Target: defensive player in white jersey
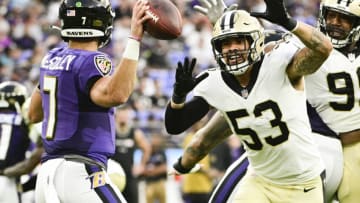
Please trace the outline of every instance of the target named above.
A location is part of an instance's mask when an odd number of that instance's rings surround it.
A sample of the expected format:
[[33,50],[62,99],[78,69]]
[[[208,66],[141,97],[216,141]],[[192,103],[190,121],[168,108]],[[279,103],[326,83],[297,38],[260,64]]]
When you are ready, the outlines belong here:
[[356,203],[360,201],[360,119],[360,84],[359,80],[360,72],[360,58],[358,57],[360,53],[359,39],[360,35],[360,0],[323,0],[320,6],[319,25],[321,31],[329,37],[333,45],[334,49],[329,57],[318,71],[314,74],[306,77],[306,85],[308,101],[320,116],[324,122],[332,130],[340,137],[343,146],[344,166],[343,177],[338,190],[338,198],[341,203]]
[[[268,0],[266,12],[253,14],[278,24],[293,32],[307,47],[302,47],[288,40],[282,42],[264,55],[264,31],[257,19],[251,16],[245,11],[239,10],[226,12],[216,23],[213,32],[212,45],[216,59],[221,69],[208,70],[196,78],[192,78],[192,71],[195,65],[195,60],[190,61],[186,58],[184,63],[179,63],[176,73],[176,80],[172,99],[166,110],[165,119],[166,128],[170,134],[177,134],[182,132],[202,117],[214,106],[226,119],[233,133],[241,137],[248,156],[251,168],[241,182],[235,201],[246,202],[323,202],[323,189],[321,177],[324,167],[317,148],[312,137],[310,125],[306,112],[306,100],[303,83],[303,76],[315,72],[329,55],[332,49],[330,41],[322,34],[312,27],[289,18],[282,1]],[[196,163],[204,157],[223,137],[218,137],[211,142],[192,143],[186,149],[183,155],[174,166],[176,173],[186,173],[192,170]],[[194,98],[185,104],[186,94],[195,87]]]
[[[334,201],[338,187],[342,177],[342,163],[343,161],[341,144],[338,139],[320,134],[314,133],[314,137],[319,149],[322,158],[325,164],[326,177],[324,186],[325,190],[324,198],[326,203],[330,203]],[[209,203],[215,203],[232,202],[235,198],[237,189],[239,186],[242,179],[247,171],[247,167],[250,165],[245,153],[228,168],[212,193]],[[218,111],[207,124],[201,129],[195,133],[194,137],[197,139],[193,141],[193,144],[200,143],[204,143],[199,147],[205,146],[209,143],[216,142],[217,139],[226,138],[232,133],[223,116]],[[201,148],[197,149],[201,151]],[[302,160],[306,162],[308,160]]]
[[[308,103],[308,114],[310,118],[312,129],[314,133],[314,137],[318,145],[322,157],[325,163],[326,170],[325,189],[325,202],[332,202],[336,197],[336,193],[343,174],[343,163],[341,143],[336,133],[325,124],[314,109]],[[244,156],[234,163],[227,171],[225,175],[215,189],[209,202],[231,202],[234,196],[239,181],[241,180],[247,169],[248,161],[245,154]],[[197,142],[206,142],[206,140],[212,140],[214,136],[216,137],[223,136],[228,137],[231,133],[226,122],[221,116],[214,116],[211,122],[209,123],[202,129],[196,133]],[[194,9],[207,16],[212,23],[215,24],[216,20],[224,10],[231,10],[236,9],[236,5],[226,6],[222,0],[202,0],[199,5],[195,5]],[[265,41],[276,40],[280,38],[281,33],[276,32],[266,38]],[[312,94],[313,87],[306,85],[306,90],[307,94]],[[330,4],[337,5],[336,1],[325,1],[326,4]],[[324,31],[324,17],[318,19],[322,21],[322,31]],[[356,9],[356,1],[355,1],[349,6]],[[317,102],[328,102],[327,98],[323,98]],[[313,74],[306,76],[304,79],[313,77]],[[337,7],[341,8],[340,5],[347,2],[340,2]],[[313,95],[310,99],[317,98]],[[334,47],[336,44],[336,39],[331,42],[335,42]],[[321,82],[320,83],[321,87],[324,87]],[[319,75],[319,71],[315,73]]]

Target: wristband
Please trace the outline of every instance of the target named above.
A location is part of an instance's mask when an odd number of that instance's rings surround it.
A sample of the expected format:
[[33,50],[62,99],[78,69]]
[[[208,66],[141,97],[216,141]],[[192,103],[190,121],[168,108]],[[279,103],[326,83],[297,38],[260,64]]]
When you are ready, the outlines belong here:
[[127,38],[133,39],[139,42],[141,42],[141,38],[134,36],[130,36]]
[[181,96],[181,97],[174,94],[173,93],[172,98],[173,103],[177,104],[181,104],[185,102],[186,98],[186,96]]
[[287,24],[283,26],[285,27],[285,28],[291,32],[293,32],[298,26],[298,22],[294,19],[290,18]]
[[185,174],[190,172],[192,168],[188,169],[187,169],[181,165],[181,161],[182,157],[179,157],[178,161],[173,165],[174,169],[176,169],[176,171],[181,172],[179,173]]
[[137,61],[139,58],[140,46],[140,42],[135,39],[129,37],[126,47],[123,54],[123,57],[126,58]]

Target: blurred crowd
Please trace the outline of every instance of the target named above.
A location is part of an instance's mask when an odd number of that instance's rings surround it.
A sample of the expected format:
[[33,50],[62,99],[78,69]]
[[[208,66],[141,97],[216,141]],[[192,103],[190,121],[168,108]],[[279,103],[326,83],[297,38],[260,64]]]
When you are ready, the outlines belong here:
[[[211,25],[205,16],[196,12],[192,9],[193,5],[198,4],[197,0],[171,0],[178,6],[183,18],[183,29],[181,37],[170,41],[158,40],[146,35],[142,41],[140,66],[138,70],[139,82],[128,103],[132,109],[132,118],[136,126],[148,134],[156,132],[166,134],[163,128],[163,118],[165,106],[172,93],[176,64],[186,56],[196,57],[198,64],[196,72],[216,66],[210,42],[211,36]],[[38,83],[39,65],[46,51],[56,46],[64,46],[56,26],[59,26],[58,13],[59,0],[1,0],[0,5],[0,81],[14,80],[25,84],[30,93]],[[109,54],[115,65],[120,59],[129,33],[132,4],[137,0],[112,0],[112,4],[116,14],[111,44],[101,50]],[[316,26],[318,13],[319,0],[286,0],[286,5],[291,16],[312,25]],[[237,3],[240,8],[250,11],[262,11],[266,8],[263,0],[225,0],[227,5]],[[181,136],[168,136],[167,147],[179,147]],[[268,22],[262,21],[266,29],[282,29],[269,26]]]

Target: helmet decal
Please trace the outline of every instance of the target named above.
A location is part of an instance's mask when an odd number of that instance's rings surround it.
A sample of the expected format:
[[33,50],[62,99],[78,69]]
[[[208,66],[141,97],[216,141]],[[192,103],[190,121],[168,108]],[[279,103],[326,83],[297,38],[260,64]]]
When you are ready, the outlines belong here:
[[67,12],[66,16],[76,16],[76,11],[74,10],[67,10]]
[[[229,30],[234,28],[234,21],[235,13],[237,12],[231,12],[231,14],[223,17],[221,20],[221,22],[220,26],[222,30]],[[228,18],[230,19],[227,19]]]

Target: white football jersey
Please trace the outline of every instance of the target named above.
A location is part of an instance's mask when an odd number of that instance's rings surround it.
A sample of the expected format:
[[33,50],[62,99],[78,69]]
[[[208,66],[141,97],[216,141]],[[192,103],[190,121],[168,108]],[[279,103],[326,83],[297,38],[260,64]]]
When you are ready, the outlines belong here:
[[277,184],[292,184],[301,183],[314,178],[319,175],[324,168],[319,152],[312,136],[308,116],[307,116],[305,92],[294,89],[289,80],[286,73],[286,68],[291,59],[300,47],[291,42],[283,42],[270,52],[266,54],[263,61],[256,81],[251,91],[246,99],[232,89],[224,79],[222,73],[219,69],[208,70],[209,76],[197,85],[194,90],[194,96],[199,96],[206,100],[208,104],[219,110],[227,120],[234,134],[240,136],[246,150],[250,163],[256,174],[261,176]]
[[336,133],[342,133],[351,131],[356,129],[360,129],[360,91],[359,87],[360,85],[359,81],[360,71],[360,58],[358,57],[350,56],[355,60],[352,61],[334,48],[331,54],[318,71],[305,77],[306,94],[309,102],[316,110],[325,123]]

